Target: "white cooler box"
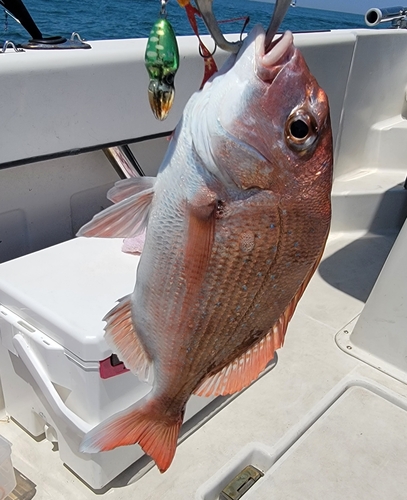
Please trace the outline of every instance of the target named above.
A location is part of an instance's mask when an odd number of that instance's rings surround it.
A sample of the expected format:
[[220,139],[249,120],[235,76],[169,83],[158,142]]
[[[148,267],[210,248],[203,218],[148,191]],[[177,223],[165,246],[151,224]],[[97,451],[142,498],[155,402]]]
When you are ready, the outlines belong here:
[[[115,304],[118,299],[132,292],[139,258],[121,252],[122,240],[78,238],[14,260],[0,264],[0,376],[7,412],[34,436],[44,435],[51,441],[58,441],[61,460],[94,489],[100,489],[144,454],[138,444],[96,454],[83,454],[79,452],[79,446],[85,432],[105,418],[137,401],[150,390],[150,386],[138,380],[112,353],[104,339],[104,316]],[[193,396],[188,403],[185,421],[190,418],[212,400]]]

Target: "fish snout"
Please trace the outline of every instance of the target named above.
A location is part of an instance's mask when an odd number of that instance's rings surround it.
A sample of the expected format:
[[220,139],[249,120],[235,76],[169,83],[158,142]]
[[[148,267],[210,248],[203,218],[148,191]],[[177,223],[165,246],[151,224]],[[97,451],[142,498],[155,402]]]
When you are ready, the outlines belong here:
[[264,43],[265,36],[262,34],[256,38],[256,75],[262,80],[267,83],[271,83],[280,71],[294,56],[296,50],[293,43],[293,35],[290,31],[286,31],[282,36],[272,42],[270,50],[266,53]]

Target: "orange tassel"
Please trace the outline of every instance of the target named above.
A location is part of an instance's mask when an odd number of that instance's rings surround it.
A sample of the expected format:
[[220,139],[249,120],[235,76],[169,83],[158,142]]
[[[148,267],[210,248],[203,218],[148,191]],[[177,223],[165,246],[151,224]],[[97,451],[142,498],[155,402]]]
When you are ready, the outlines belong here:
[[204,85],[213,74],[217,72],[218,68],[212,54],[210,52],[202,41],[199,35],[198,24],[197,26],[196,16],[202,17],[199,10],[192,6],[189,0],[177,0],[180,6],[185,8],[187,15],[189,21],[193,30],[199,41],[201,52],[203,56],[204,60],[204,74],[200,89],[202,89]]

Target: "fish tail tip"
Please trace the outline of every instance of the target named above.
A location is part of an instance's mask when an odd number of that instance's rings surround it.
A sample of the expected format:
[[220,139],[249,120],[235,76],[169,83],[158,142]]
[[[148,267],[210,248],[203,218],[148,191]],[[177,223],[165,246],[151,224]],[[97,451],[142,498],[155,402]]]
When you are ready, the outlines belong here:
[[153,459],[162,474],[168,469],[172,462],[175,454],[179,432],[182,424],[182,415],[178,418],[171,419],[165,418],[158,414],[154,414],[141,409],[125,413],[120,415],[100,424],[86,434],[79,448],[80,452],[85,453],[97,453],[104,451],[112,450],[120,446],[139,444],[145,453]]
[[182,418],[171,422],[167,421],[157,421],[151,422],[143,437],[139,441],[139,443],[145,453],[153,458],[160,472],[163,473],[169,468],[173,460],[175,454],[179,432],[182,424]]

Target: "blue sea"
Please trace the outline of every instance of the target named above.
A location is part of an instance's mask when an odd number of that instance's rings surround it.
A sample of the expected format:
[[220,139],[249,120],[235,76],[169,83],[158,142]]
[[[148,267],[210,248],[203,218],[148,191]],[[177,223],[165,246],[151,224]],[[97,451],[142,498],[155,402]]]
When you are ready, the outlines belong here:
[[[158,16],[161,0],[25,0],[24,3],[38,27],[44,36],[62,36],[69,37],[74,30],[87,40],[146,37]],[[298,7],[290,8],[280,30],[299,31],[340,29],[365,27],[363,15],[361,15]],[[267,2],[244,0],[214,0],[214,11],[218,20],[228,21],[221,24],[224,33],[234,33],[242,31],[243,19],[229,21],[249,15],[250,22],[246,29],[247,32],[255,23],[262,23],[266,28],[270,19],[273,5]],[[31,38],[25,30],[9,16],[5,15],[3,10],[0,6],[0,40],[11,40],[19,44]],[[170,0],[167,5],[168,17],[178,35],[193,34],[184,10],[178,4],[176,0]],[[207,33],[202,22],[200,26],[201,33]]]

